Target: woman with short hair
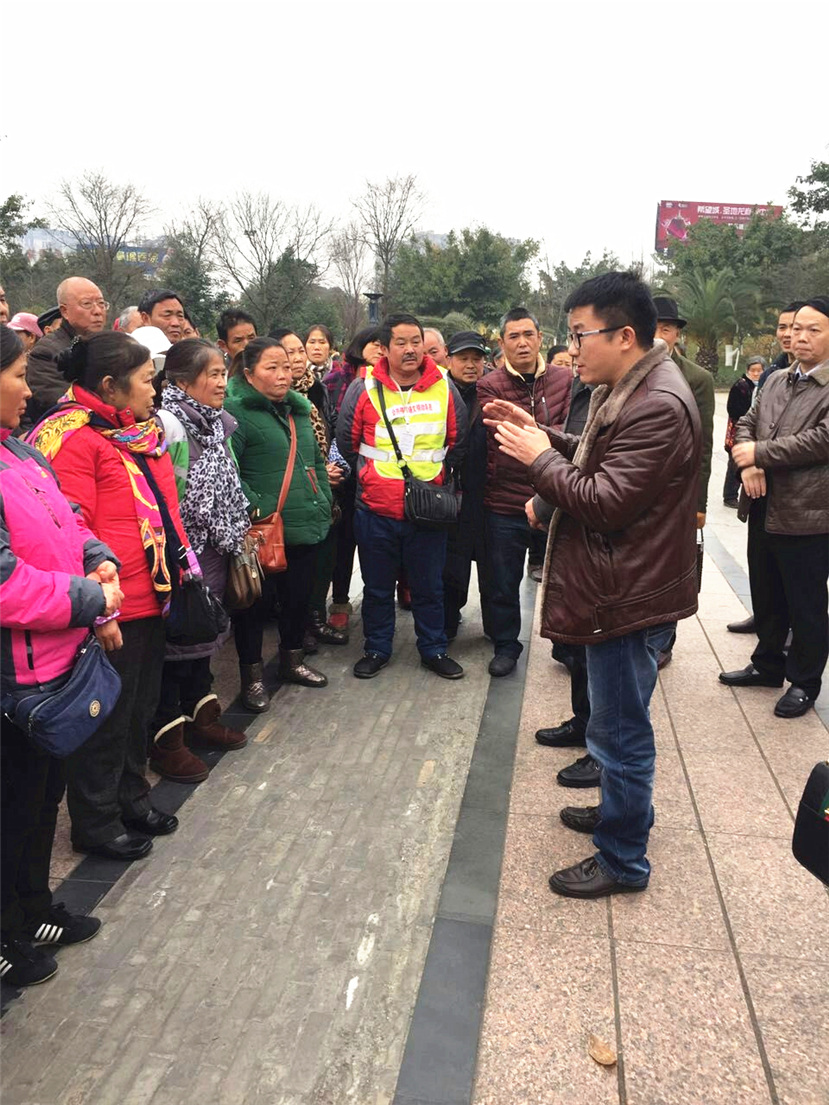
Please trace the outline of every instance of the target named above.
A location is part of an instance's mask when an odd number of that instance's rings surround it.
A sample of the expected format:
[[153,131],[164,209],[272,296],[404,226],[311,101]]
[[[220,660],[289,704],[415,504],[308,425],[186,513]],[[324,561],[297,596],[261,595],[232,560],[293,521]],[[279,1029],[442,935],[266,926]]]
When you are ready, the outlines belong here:
[[49,881],[51,856],[59,805],[65,788],[65,762],[37,747],[28,733],[9,720],[19,699],[41,692],[60,689],[70,677],[79,651],[96,621],[114,614],[123,601],[115,555],[89,529],[80,514],[65,500],[53,471],[36,450],[14,436],[31,393],[26,380],[27,355],[17,334],[4,324],[0,326],[0,638],[2,642],[2,716],[0,720],[0,815],[0,978],[14,987],[44,982],[57,971],[57,963],[46,947],[79,943],[92,938],[101,926],[97,918],[71,915],[62,904],[53,904]]
[[[185,339],[173,345],[166,355],[164,374],[166,380],[158,416],[163,426],[175,474],[180,513],[192,549],[199,562],[205,583],[220,601],[224,598],[230,557],[241,550],[249,525],[247,502],[228,440],[238,423],[223,407],[227,384],[227,371],[221,350],[206,339]],[[191,744],[228,751],[246,746],[245,734],[220,724],[221,706],[212,688],[211,658],[229,637],[229,631],[209,644],[185,646],[167,645],[158,706],[150,729],[155,735],[149,762],[155,771],[176,782],[198,783],[207,777],[208,767],[185,746]],[[180,728],[184,741],[170,752],[158,738]]]

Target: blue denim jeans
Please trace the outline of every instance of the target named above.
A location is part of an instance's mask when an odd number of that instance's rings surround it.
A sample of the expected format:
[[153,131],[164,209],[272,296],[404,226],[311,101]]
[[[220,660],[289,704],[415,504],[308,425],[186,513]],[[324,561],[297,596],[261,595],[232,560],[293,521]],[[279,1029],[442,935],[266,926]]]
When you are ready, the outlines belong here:
[[524,649],[519,639],[521,628],[520,590],[527,552],[530,547],[534,533],[524,515],[502,515],[486,510],[486,540],[490,585],[488,617],[489,632],[493,640],[495,654],[518,658]]
[[358,509],[355,514],[354,528],[364,586],[362,604],[362,614],[366,649],[387,658],[392,655],[395,624],[395,586],[400,572],[405,571],[408,577],[418,649],[422,657],[427,659],[446,652],[447,644],[444,622],[443,579],[447,537],[445,532],[423,529],[407,521],[385,517],[368,510]]
[[597,861],[606,874],[624,884],[642,886],[649,881],[650,867],[646,854],[649,832],[653,822],[652,796],[655,758],[654,735],[648,707],[656,683],[658,654],[670,641],[675,624],[655,626],[586,647],[590,717],[586,732],[587,749],[601,766],[601,794],[600,821],[593,837]]

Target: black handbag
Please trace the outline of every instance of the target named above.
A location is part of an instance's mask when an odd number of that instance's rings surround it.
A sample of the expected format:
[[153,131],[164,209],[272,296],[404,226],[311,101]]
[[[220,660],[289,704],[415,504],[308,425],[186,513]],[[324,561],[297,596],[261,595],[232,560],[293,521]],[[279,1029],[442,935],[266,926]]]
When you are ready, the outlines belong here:
[[812,770],[799,803],[792,843],[793,854],[798,862],[822,882],[829,887],[829,762],[820,762]]
[[378,381],[378,393],[381,410],[397,460],[404,477],[404,518],[420,528],[440,530],[448,529],[457,524],[459,511],[459,501],[451,480],[441,486],[417,479],[405,463],[395,435],[387,415],[383,386]]
[[109,661],[96,637],[92,635],[81,645],[70,673],[48,683],[29,688],[20,688],[3,696],[3,711],[12,723],[26,733],[34,743],[55,757],[65,758],[87,741],[113,711],[121,693],[121,679]]
[[[178,647],[192,646],[212,643],[227,630],[229,623],[228,616],[222,605],[201,577],[193,573],[186,546],[182,545],[166,503],[144,457],[136,457],[138,462],[157,501],[165,532],[168,551],[174,550],[174,563],[170,565],[171,587],[170,607],[165,623],[165,634],[168,642]],[[181,571],[180,579],[175,569],[176,563]]]

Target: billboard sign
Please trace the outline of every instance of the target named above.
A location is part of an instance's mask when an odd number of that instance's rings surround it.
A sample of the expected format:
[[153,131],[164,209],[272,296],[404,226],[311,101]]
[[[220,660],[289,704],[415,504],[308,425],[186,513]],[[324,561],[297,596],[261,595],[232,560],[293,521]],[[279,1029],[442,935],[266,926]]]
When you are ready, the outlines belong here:
[[686,240],[689,228],[699,221],[706,220],[735,226],[740,233],[756,211],[779,218],[783,210],[782,206],[713,203],[680,201],[660,201],[657,211],[655,247],[657,251],[664,251]]

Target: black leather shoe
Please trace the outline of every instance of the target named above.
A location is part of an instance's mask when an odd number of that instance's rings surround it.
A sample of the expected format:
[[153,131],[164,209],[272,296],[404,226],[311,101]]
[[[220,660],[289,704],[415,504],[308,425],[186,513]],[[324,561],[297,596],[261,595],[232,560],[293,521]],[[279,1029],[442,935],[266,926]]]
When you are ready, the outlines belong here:
[[672,660],[672,650],[668,649],[660,652],[657,659],[657,667],[659,671],[663,670]]
[[809,696],[802,688],[792,685],[784,695],[779,699],[774,708],[775,717],[792,718],[802,716],[813,706],[815,699]]
[[573,764],[557,772],[557,780],[561,786],[573,788],[583,788],[596,787],[600,785],[600,764],[589,754],[578,759]]
[[515,669],[517,662],[517,658],[502,654],[496,654],[490,662],[488,668],[489,674],[494,677],[502,677],[508,675]]
[[326,623],[314,623],[309,629],[308,633],[320,643],[342,646],[349,644],[349,636],[347,632],[338,629]]
[[739,503],[737,499],[724,499],[723,502],[726,507],[737,510],[739,507]]
[[586,739],[584,730],[574,717],[556,727],[539,729],[535,734],[535,738],[538,743],[548,747],[581,747],[586,746]]
[[735,633],[756,633],[755,620],[753,614],[744,620],[727,624],[728,631]]
[[550,888],[556,893],[567,897],[583,899],[593,899],[616,893],[626,893],[639,892],[647,888],[647,883],[640,885],[630,885],[621,883],[604,873],[594,857],[590,857],[568,868],[555,872],[549,879]]
[[719,681],[727,686],[740,687],[762,686],[773,687],[781,687],[784,679],[771,677],[761,674],[751,663],[743,669],[727,672],[720,672]]
[[373,678],[378,674],[380,670],[388,664],[389,658],[382,656],[375,652],[367,652],[363,657],[356,662],[353,669],[353,673],[355,677],[363,679]]
[[177,817],[153,808],[143,817],[134,819],[124,819],[124,824],[130,829],[151,836],[169,835],[177,829],[179,824]]
[[579,832],[590,834],[594,832],[600,821],[600,806],[589,806],[587,807],[565,807],[560,812],[560,819],[567,827]]
[[152,840],[141,832],[128,831],[102,844],[92,845],[73,844],[73,849],[78,852],[83,852],[116,860],[131,861],[144,857],[150,852],[153,846]]
[[421,664],[442,678],[455,680],[463,677],[464,673],[462,666],[453,660],[447,654],[440,654],[433,657],[421,657]]

